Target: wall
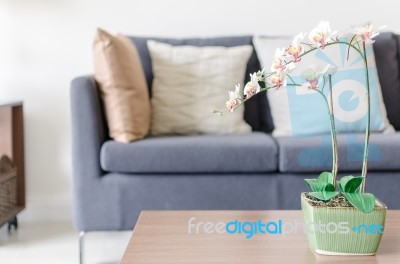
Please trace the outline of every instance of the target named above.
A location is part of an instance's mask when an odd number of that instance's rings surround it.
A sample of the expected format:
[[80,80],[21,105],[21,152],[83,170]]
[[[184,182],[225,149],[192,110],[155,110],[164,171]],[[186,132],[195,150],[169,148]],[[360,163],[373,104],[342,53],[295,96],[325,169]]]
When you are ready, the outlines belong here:
[[69,85],[74,76],[92,73],[91,48],[92,40],[96,27],[102,27],[113,33],[121,32],[126,34],[176,36],[206,36],[254,33],[255,34],[292,35],[311,28],[321,20],[329,20],[334,29],[345,30],[352,24],[361,24],[369,21],[377,25],[388,25],[388,30],[400,32],[400,21],[398,14],[400,5],[396,0],[374,1],[373,5],[361,0],[343,1],[303,1],[293,0],[279,1],[257,0],[150,0],[142,1],[68,0],[0,0],[0,100],[16,98],[23,99],[25,104],[27,201],[29,206],[22,216],[25,221],[47,218],[54,219],[71,219],[71,153],[69,94]]

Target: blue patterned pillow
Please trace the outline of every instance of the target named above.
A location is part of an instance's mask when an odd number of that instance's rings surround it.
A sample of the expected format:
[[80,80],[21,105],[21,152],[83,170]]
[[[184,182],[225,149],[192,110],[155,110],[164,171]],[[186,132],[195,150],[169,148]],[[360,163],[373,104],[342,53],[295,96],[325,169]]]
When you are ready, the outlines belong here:
[[[365,130],[367,109],[366,104],[366,92],[364,63],[360,55],[352,49],[347,59],[348,45],[341,44],[328,46],[324,49],[320,49],[303,57],[301,62],[297,63],[294,71],[290,74],[296,83],[304,83],[303,71],[310,65],[315,65],[322,68],[329,64],[337,68],[337,72],[332,76],[333,92],[333,105],[337,133],[350,132],[360,132]],[[277,90],[269,90],[268,97],[275,128],[273,135],[278,136],[302,136],[330,133],[330,124],[327,112],[327,107],[321,95],[305,86],[298,87],[290,86]],[[386,116],[386,110],[383,101],[372,46],[367,48],[367,55],[370,85],[371,105],[371,131],[393,130]],[[286,38],[254,38],[255,46],[262,65],[268,70],[270,66],[275,49],[288,46],[290,39]],[[326,84],[323,91],[328,96],[330,87]],[[322,79],[319,86],[323,86]]]

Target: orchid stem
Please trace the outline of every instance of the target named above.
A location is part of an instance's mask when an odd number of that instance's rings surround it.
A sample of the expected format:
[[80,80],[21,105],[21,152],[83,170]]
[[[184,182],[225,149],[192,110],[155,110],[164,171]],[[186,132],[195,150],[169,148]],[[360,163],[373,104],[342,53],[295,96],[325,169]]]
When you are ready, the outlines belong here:
[[369,78],[368,63],[366,53],[366,49],[365,42],[363,42],[363,57],[366,70],[365,74],[366,80],[366,85],[367,89],[366,93],[367,99],[367,123],[365,133],[364,153],[363,156],[362,176],[364,177],[360,191],[360,192],[364,193],[365,191],[367,173],[368,159],[368,152],[370,133],[370,91]]
[[328,101],[324,93],[323,93],[317,89],[314,90],[317,92],[323,97],[327,107],[328,112],[330,119],[331,132],[332,150],[332,166],[333,184],[336,189],[336,181],[338,169],[338,157],[337,148],[336,131],[334,117],[333,105],[332,92],[332,85],[331,74],[328,74],[330,93],[330,104]]
[[333,158],[332,164],[333,184],[336,189],[336,181],[338,170],[338,159],[337,142],[336,133],[334,113],[333,98],[332,80],[332,76],[330,73],[328,76],[329,81],[330,105],[330,113],[331,129],[332,149],[332,160]]

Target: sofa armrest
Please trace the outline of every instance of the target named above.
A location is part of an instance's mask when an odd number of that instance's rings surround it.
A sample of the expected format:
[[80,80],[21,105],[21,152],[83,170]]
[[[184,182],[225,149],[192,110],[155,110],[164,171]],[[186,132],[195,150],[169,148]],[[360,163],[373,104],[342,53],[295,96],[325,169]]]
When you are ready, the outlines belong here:
[[72,129],[72,151],[73,171],[74,187],[84,186],[95,178],[99,178],[103,173],[100,164],[100,149],[103,143],[107,138],[107,129],[100,98],[96,83],[93,76],[83,76],[73,80],[71,84],[71,107]]

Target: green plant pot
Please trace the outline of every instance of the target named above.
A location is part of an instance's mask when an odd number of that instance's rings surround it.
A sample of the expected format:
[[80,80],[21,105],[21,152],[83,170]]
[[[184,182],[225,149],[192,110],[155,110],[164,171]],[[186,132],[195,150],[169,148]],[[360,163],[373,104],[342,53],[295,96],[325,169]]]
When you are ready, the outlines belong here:
[[328,255],[374,255],[378,249],[384,228],[387,206],[377,199],[375,209],[369,213],[364,213],[353,207],[339,207],[317,206],[311,205],[308,201],[308,199],[303,192],[301,195],[301,203],[304,219],[307,229],[307,233],[310,249],[319,254]]

